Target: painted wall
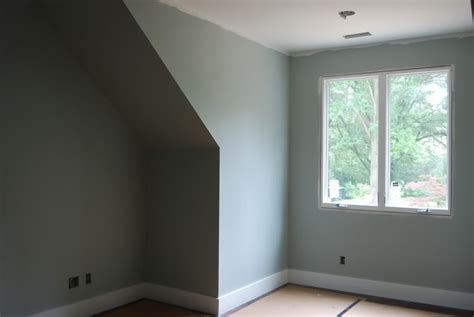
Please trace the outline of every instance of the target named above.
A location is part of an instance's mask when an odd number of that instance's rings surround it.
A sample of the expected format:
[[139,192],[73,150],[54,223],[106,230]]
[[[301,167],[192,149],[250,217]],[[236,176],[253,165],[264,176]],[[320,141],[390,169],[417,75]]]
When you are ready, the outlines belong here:
[[[471,256],[471,262],[474,266],[474,215],[471,214],[472,220],[472,224],[471,229],[472,233]],[[471,106],[470,109],[471,111],[470,118],[474,118],[474,107],[471,105],[474,105],[474,80],[471,79],[470,84],[471,82],[471,97],[470,102]],[[474,158],[474,138],[471,138],[471,158]],[[474,39],[471,40],[470,56],[474,56]],[[474,290],[474,270],[471,270],[471,285]],[[470,70],[471,74],[474,74],[474,61],[472,58],[470,67],[471,71]],[[471,185],[471,199],[472,199],[471,206],[474,206],[474,195],[472,195],[474,191]],[[471,167],[471,175],[472,173],[471,179],[474,179],[474,168]]]
[[202,149],[168,150],[155,151],[150,155],[147,176],[148,182],[147,189],[148,231],[146,265],[146,281],[160,285],[165,285],[206,295],[217,297],[218,275],[219,197],[219,154],[218,149],[212,148]]
[[217,145],[212,137],[152,46],[122,0],[97,1],[93,0],[70,1],[58,0],[42,0],[46,11],[62,39],[74,55],[91,75],[96,84],[120,111],[124,113],[130,124],[137,132],[144,144],[150,149],[163,148],[209,147]]
[[[472,193],[472,117],[473,47],[473,38],[439,40],[407,45],[386,45],[364,48],[322,52],[308,57],[292,58],[290,76],[290,189],[289,268],[318,272],[460,291],[474,291],[472,276],[474,264],[473,252],[474,216]],[[380,214],[358,212],[321,210],[317,199],[320,159],[320,102],[318,81],[321,76],[396,68],[455,64],[454,165],[454,185],[453,218],[441,218],[420,215]],[[347,266],[338,266],[339,255],[346,255]]]
[[146,272],[147,281],[213,296],[217,296],[218,258],[218,237],[219,165],[217,145],[192,106],[127,8],[121,0],[98,1],[94,0],[77,1],[45,0],[44,3],[59,32],[74,54],[92,76],[97,86],[101,87],[114,104],[126,114],[131,126],[137,130],[147,149],[145,154],[147,162],[146,171],[147,241]]
[[288,81],[289,63],[287,57],[242,38],[211,24],[154,1],[126,0],[126,4],[152,44],[216,141],[220,149],[219,252],[219,294],[221,295],[286,268],[287,264],[287,141]]
[[[125,120],[93,84],[88,75],[64,47],[38,8],[14,1],[1,2],[0,30],[7,32],[0,44],[0,125],[2,129],[1,156],[3,209],[1,215],[2,261],[2,286],[4,293],[0,313],[4,317],[25,316],[31,313],[77,301],[142,281],[145,238],[145,215],[143,191],[143,165],[141,151]],[[68,290],[68,277],[80,275],[80,288]],[[83,275],[88,272],[92,273],[94,283],[86,287]]]

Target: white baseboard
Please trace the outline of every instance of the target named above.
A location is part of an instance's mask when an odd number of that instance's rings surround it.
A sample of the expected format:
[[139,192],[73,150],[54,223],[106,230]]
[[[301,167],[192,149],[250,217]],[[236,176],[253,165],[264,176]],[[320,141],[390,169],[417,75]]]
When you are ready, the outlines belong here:
[[249,302],[288,283],[288,271],[284,270],[276,273],[221,296],[217,298],[200,294],[169,287],[148,283],[145,284],[145,297],[154,300],[202,312],[218,315],[223,314],[239,306]]
[[114,291],[88,299],[67,305],[45,311],[31,315],[30,317],[83,317],[88,316],[120,306],[143,298],[145,288],[145,284],[141,283],[136,285]]
[[217,298],[170,287],[168,287],[150,283],[145,283],[145,288],[144,297],[149,299],[174,305],[198,311],[213,314],[218,314],[218,303]]
[[335,290],[380,297],[461,309],[474,310],[474,293],[469,293],[445,290],[386,282],[297,270],[290,269],[281,271],[221,296],[217,298],[174,288],[148,283],[143,283],[111,292],[78,302],[31,315],[30,317],[86,317],[104,311],[141,299],[146,298],[211,314],[220,315],[234,309],[289,283]]
[[220,315],[270,292],[279,287],[288,283],[288,271],[284,270],[247,285],[217,298],[170,287],[149,283],[143,283],[101,295],[68,305],[52,309],[31,315],[30,317],[84,317],[115,308],[140,299],[145,298],[194,310],[215,315]]
[[371,280],[341,276],[305,271],[294,270],[290,269],[288,273],[288,279],[290,283],[335,290],[355,293],[380,297],[407,301],[461,309],[474,310],[474,294],[461,292],[438,289],[406,285],[394,283]]
[[279,272],[247,285],[243,287],[218,297],[218,315],[223,314],[239,306],[249,302],[288,283],[288,270],[284,270]]

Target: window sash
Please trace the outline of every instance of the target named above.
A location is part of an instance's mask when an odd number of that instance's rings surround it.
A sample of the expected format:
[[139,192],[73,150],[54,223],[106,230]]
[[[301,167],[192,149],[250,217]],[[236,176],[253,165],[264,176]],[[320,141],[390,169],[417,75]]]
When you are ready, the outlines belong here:
[[[453,111],[453,66],[436,66],[438,67],[419,68],[392,70],[322,77],[320,81],[321,92],[321,120],[321,135],[322,139],[321,146],[320,187],[320,207],[324,209],[328,209],[383,212],[408,213],[450,216],[452,207],[452,177]],[[448,166],[447,175],[448,180],[447,197],[447,209],[439,209],[435,208],[427,210],[409,207],[395,207],[386,205],[386,199],[388,196],[390,185],[389,157],[390,153],[389,146],[390,141],[389,138],[390,119],[388,79],[390,75],[402,75],[425,74],[431,72],[446,72],[448,81],[447,98],[448,102],[447,145]],[[343,205],[336,203],[328,202],[329,195],[328,190],[328,177],[329,173],[328,164],[328,123],[329,119],[327,86],[330,81],[339,80],[361,79],[378,77],[378,174],[378,202],[376,206],[372,205]]]

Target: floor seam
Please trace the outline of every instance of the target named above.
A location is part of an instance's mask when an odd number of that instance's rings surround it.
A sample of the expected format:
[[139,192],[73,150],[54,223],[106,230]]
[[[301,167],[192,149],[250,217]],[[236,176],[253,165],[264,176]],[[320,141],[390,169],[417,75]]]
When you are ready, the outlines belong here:
[[363,300],[361,299],[357,299],[357,300],[347,307],[340,313],[336,316],[338,317],[341,317],[347,312],[361,301]]

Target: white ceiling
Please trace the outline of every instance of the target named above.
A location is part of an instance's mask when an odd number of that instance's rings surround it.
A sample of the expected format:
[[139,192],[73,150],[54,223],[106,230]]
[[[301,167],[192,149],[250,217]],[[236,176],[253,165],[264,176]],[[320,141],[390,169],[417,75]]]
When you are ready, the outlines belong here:
[[[161,2],[175,7],[187,13],[211,22],[249,39],[287,54],[298,55],[333,48],[364,45],[406,39],[422,38],[449,34],[471,32],[473,28],[470,0],[161,0]],[[372,32],[372,37],[345,40],[342,36],[346,34],[365,32]],[[343,10],[353,10],[357,14],[344,20],[337,13]]]

